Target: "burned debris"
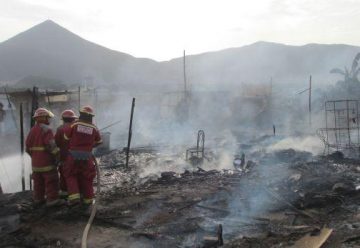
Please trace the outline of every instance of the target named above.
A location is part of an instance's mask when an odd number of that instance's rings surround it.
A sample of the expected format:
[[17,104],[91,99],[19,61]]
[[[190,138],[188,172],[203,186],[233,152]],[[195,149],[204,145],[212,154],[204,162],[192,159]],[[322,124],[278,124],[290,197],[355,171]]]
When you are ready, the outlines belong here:
[[204,158],[205,158],[205,134],[203,130],[199,130],[197,136],[197,138],[196,147],[187,149],[186,152],[186,160],[191,162],[193,165],[200,164],[202,163]]
[[[111,150],[110,138],[115,139],[119,136],[102,131],[103,143],[96,151],[100,180],[93,183],[94,187],[101,188],[96,197],[96,215],[82,209],[35,207],[31,202],[31,192],[27,191],[20,193],[1,195],[0,213],[1,239],[5,247],[17,246],[34,247],[79,247],[82,243],[81,235],[91,215],[92,224],[87,237],[89,247],[154,247],[351,247],[360,245],[358,234],[360,225],[358,208],[360,184],[358,177],[360,170],[358,157],[348,155],[358,148],[358,102],[346,100],[326,103],[326,128],[319,129],[318,133],[325,145],[325,154],[319,155],[293,148],[289,144],[284,148],[273,148],[288,137],[270,132],[264,135],[235,135],[227,131],[214,135],[211,131],[199,129],[193,141],[193,130],[185,144],[171,145],[162,143],[145,145],[133,144],[132,136],[136,129],[132,124],[135,102],[133,101],[129,131],[123,138],[128,138],[127,147]],[[51,233],[43,234],[49,228]],[[107,124],[103,130],[112,125]]]
[[[359,199],[358,160],[346,158],[333,154],[328,156],[314,157],[308,153],[286,150],[274,152],[248,151],[249,165],[246,170],[228,169],[219,170],[207,169],[205,162],[200,168],[186,161],[186,153],[175,154],[165,153],[158,147],[141,147],[130,150],[129,168],[125,167],[126,151],[114,151],[100,158],[102,192],[98,197],[98,211],[95,217],[91,233],[98,233],[89,237],[89,242],[95,247],[181,247],[332,247],[355,247],[360,244],[358,237],[358,207]],[[20,223],[15,219],[7,219],[1,234],[6,245],[17,244],[40,247],[76,247],[80,245],[79,233],[88,217],[86,213],[69,216],[68,210],[62,209],[49,211],[45,209],[28,209],[23,198],[16,195],[2,195],[2,209],[11,208],[15,215],[20,217]],[[45,237],[41,235],[43,229],[52,225],[66,233],[65,237],[54,231]],[[34,223],[34,219],[42,219]],[[214,156],[215,163],[219,162]],[[182,163],[178,158],[183,157]]]

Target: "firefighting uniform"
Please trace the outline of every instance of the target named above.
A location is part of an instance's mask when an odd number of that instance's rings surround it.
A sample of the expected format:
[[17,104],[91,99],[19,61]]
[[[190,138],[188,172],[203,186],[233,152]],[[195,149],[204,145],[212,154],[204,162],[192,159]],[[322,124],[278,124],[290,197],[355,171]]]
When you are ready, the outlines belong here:
[[73,123],[69,128],[65,129],[64,137],[69,143],[69,152],[65,163],[64,174],[68,191],[68,198],[69,202],[75,202],[80,200],[80,192],[83,198],[83,202],[88,204],[91,203],[94,197],[93,182],[96,175],[96,170],[92,154],[92,148],[102,142],[99,131],[95,125],[80,120]]
[[64,124],[59,127],[58,127],[57,131],[55,135],[55,141],[60,150],[60,165],[58,169],[60,176],[59,180],[60,194],[62,196],[66,196],[68,195],[65,177],[64,176],[64,169],[65,163],[68,153],[68,144],[67,140],[64,139],[64,135],[65,129],[70,128],[71,124],[72,123],[64,123]]
[[48,202],[58,199],[58,193],[59,189],[58,182],[58,174],[56,168],[55,162],[55,157],[59,151],[55,144],[53,132],[46,124],[36,123],[31,129],[26,139],[26,150],[31,157],[32,167],[32,177],[34,182],[34,186],[33,193],[34,201],[38,202],[45,201],[45,195]]

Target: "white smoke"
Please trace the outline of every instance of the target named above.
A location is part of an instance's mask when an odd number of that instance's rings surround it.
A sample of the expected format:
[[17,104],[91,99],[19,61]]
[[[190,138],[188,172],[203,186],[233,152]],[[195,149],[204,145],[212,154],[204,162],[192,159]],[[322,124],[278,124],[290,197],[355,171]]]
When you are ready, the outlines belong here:
[[[0,183],[4,193],[12,193],[20,191],[22,187],[21,182],[21,169],[22,159],[20,155],[16,154],[17,155],[5,156],[0,156]],[[26,154],[24,155],[25,173],[25,181],[26,189],[29,189],[29,178],[31,171],[31,161],[29,156]]]
[[312,153],[312,154],[317,155],[323,152],[324,146],[320,139],[318,137],[314,136],[308,136],[306,137],[289,137],[281,140],[267,147],[267,151],[270,152],[278,150],[291,149],[289,148],[299,151],[304,151]]

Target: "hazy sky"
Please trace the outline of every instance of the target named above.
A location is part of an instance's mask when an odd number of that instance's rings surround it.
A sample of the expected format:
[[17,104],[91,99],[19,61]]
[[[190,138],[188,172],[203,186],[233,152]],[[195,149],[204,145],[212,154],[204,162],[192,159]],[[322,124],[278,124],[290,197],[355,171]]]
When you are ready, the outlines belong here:
[[356,45],[360,45],[360,0],[200,0],[68,0],[0,0],[0,42],[5,40],[47,19],[52,20],[84,38],[112,49],[128,53],[137,57],[147,57],[159,60],[167,60],[171,58],[181,56],[184,49],[190,54],[246,45],[260,40],[299,45],[310,43],[344,43]]

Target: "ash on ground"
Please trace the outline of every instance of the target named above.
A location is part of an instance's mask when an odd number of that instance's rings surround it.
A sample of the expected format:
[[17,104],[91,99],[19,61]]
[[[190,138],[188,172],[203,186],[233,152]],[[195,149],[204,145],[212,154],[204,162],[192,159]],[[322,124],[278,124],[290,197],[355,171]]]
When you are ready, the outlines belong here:
[[[360,182],[359,178],[360,168],[359,160],[343,158],[340,153],[329,156],[313,157],[310,153],[297,151],[290,149],[271,152],[253,151],[246,154],[249,159],[243,168],[234,169],[229,161],[224,166],[224,154],[209,152],[203,162],[195,165],[184,160],[185,155],[174,152],[161,153],[156,149],[139,149],[131,151],[129,167],[125,168],[125,152],[116,150],[100,158],[102,192],[98,196],[98,210],[88,238],[88,247],[281,247],[310,247],[305,245],[313,242],[311,247],[354,247],[360,246],[360,221],[359,196]],[[15,193],[1,196],[1,247],[80,247],[82,233],[89,216],[87,212],[75,213],[65,207],[57,209],[34,209],[30,203],[30,192]]]

